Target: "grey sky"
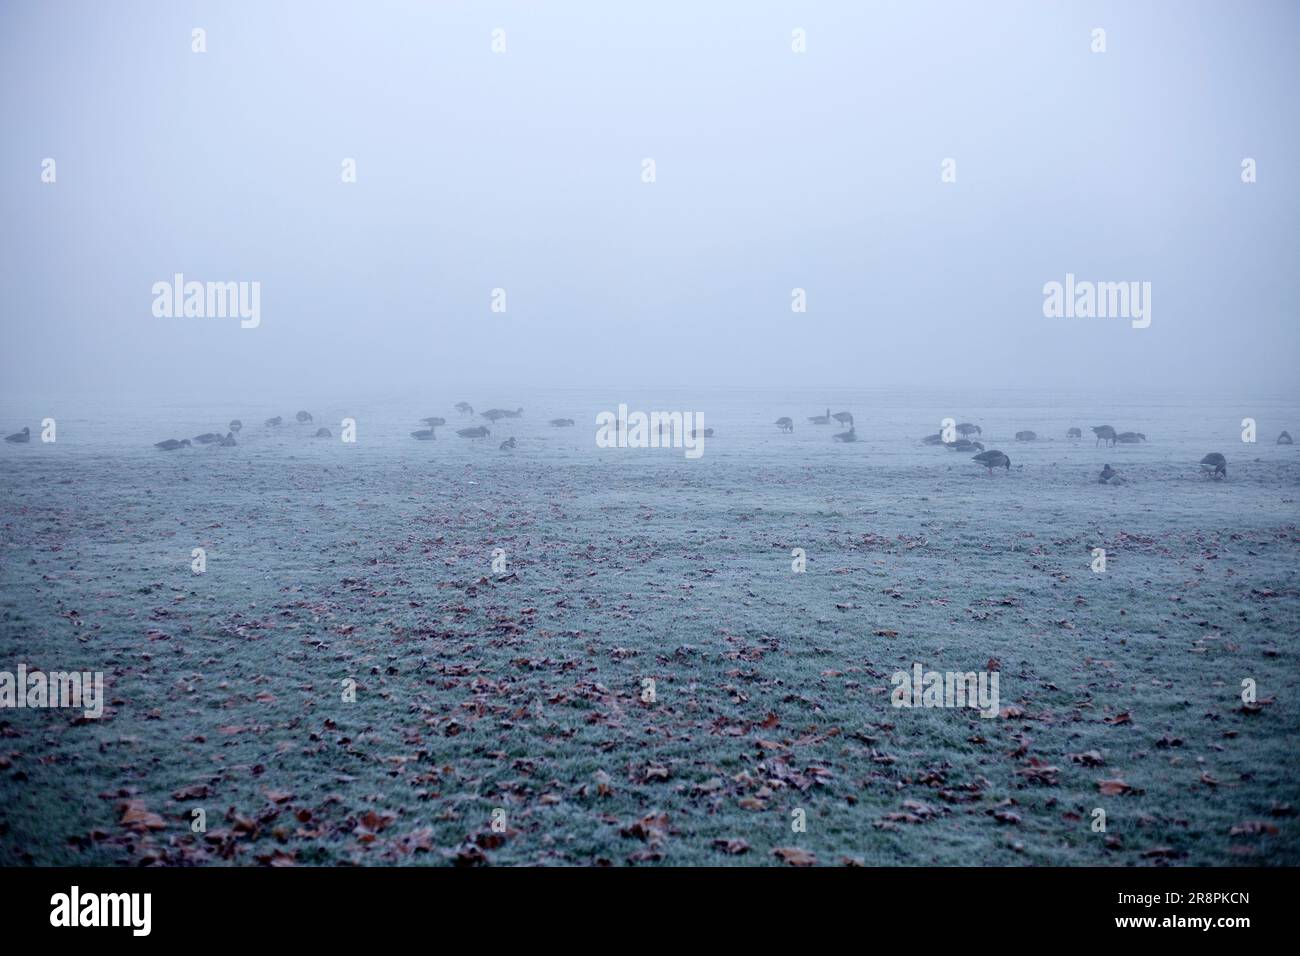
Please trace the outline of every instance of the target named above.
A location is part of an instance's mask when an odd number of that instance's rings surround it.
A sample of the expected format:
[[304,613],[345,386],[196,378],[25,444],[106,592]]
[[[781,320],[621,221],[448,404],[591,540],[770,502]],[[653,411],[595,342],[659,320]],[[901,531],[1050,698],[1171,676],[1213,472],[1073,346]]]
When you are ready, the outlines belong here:
[[[1297,265],[1300,261],[1299,5],[1287,2],[503,3],[4,3],[0,4],[0,282],[5,310],[0,372],[4,392],[111,389],[255,394],[273,380],[312,382],[313,391],[512,381],[530,385],[1086,385],[1295,391]],[[1135,331],[1126,320],[1044,318],[1042,285],[1070,272],[1082,279],[1151,281],[1152,327]],[[154,318],[150,286],[178,272],[193,280],[261,282],[261,327],[242,330],[236,320]],[[790,312],[791,288],[807,289],[808,313]],[[508,313],[489,312],[492,288],[506,288]],[[208,53],[191,53],[191,28],[206,28]],[[1242,158],[1258,161],[1258,183],[1241,183]],[[339,181],[344,157],[357,159],[358,183]],[[1107,53],[1090,53],[1092,28],[1105,28]],[[957,160],[957,183],[940,183],[943,158]],[[57,160],[57,183],[40,182],[43,158]],[[807,53],[791,52],[793,28],[807,31]],[[507,53],[490,51],[492,29],[505,29]],[[644,157],[656,160],[657,183],[640,181]]]

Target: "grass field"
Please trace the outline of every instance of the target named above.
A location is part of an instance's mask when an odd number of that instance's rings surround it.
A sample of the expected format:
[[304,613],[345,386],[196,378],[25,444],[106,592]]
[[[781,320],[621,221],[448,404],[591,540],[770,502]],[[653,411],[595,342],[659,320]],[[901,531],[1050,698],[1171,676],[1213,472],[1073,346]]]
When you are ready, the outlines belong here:
[[[1122,488],[1097,485],[1091,467],[1034,463],[991,477],[938,451],[932,465],[871,467],[854,457],[683,460],[679,454],[536,459],[483,449],[440,460],[405,448],[370,455],[365,466],[316,456],[107,454],[0,460],[0,667],[104,670],[109,708],[98,722],[64,710],[0,710],[0,864],[831,864],[1300,864],[1299,628],[1295,465],[1265,460],[1211,483],[1183,465],[1147,464]],[[1001,715],[890,706],[891,674],[916,662],[931,670],[998,671]],[[191,573],[191,548],[207,549],[207,572]],[[1090,570],[1092,547],[1108,549],[1107,572]],[[807,572],[792,572],[791,549],[806,549]],[[1257,684],[1257,704],[1240,699],[1246,678]],[[505,574],[490,567],[497,547],[509,562]]]

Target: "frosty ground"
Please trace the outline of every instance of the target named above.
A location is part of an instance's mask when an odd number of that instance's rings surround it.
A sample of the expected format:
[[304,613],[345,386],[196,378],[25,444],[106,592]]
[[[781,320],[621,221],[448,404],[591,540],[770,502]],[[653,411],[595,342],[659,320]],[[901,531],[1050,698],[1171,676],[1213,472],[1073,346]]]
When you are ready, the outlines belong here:
[[[1297,466],[1293,455],[1234,463],[1227,482],[1209,482],[1185,462],[1143,460],[1119,489],[1096,484],[1094,462],[1047,453],[992,477],[942,449],[921,465],[881,465],[851,446],[808,456],[726,455],[720,440],[697,462],[671,450],[556,453],[524,440],[514,455],[487,443],[366,449],[194,449],[171,455],[132,450],[42,456],[35,447],[0,458],[0,668],[104,670],[109,707],[98,722],[69,711],[0,710],[0,864],[918,864],[1300,864],[1300,709]],[[988,720],[969,710],[899,710],[890,705],[890,675],[917,662],[932,670],[999,671],[1002,715]],[[192,548],[207,549],[207,572],[191,572]],[[1107,572],[1091,571],[1092,548],[1107,548]],[[791,549],[806,550],[807,573],[792,573]],[[1259,703],[1242,704],[1244,679],[1254,680]],[[504,809],[505,833],[492,830],[493,809]],[[655,680],[655,702],[642,701],[645,678]],[[509,568],[492,571],[498,547]]]

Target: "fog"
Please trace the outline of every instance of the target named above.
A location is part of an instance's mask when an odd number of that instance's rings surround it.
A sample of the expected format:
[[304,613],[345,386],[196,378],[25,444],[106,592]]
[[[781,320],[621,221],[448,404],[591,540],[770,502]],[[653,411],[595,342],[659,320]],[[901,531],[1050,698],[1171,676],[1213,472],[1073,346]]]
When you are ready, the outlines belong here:
[[[506,383],[533,386],[1006,386],[1294,393],[1300,220],[1298,7],[1293,3],[538,3],[8,3],[0,8],[0,277],[4,306],[0,392],[256,395],[310,384],[313,394]],[[1044,284],[1077,280],[1150,283],[1148,328],[1121,318],[1045,317]],[[180,274],[188,281],[259,283],[260,320],[155,316],[154,285]],[[792,289],[806,290],[806,312],[792,312]],[[1244,158],[1256,161],[1257,182],[1242,182]],[[206,53],[192,51],[194,27],[206,31]],[[1092,52],[1094,27],[1105,29],[1105,53]],[[795,28],[805,31],[806,53],[792,51]],[[356,182],[343,182],[344,160],[355,159]],[[505,290],[505,312],[492,311],[494,289]],[[944,159],[955,160],[955,182],[943,182]],[[44,159],[55,160],[55,181],[43,182]]]

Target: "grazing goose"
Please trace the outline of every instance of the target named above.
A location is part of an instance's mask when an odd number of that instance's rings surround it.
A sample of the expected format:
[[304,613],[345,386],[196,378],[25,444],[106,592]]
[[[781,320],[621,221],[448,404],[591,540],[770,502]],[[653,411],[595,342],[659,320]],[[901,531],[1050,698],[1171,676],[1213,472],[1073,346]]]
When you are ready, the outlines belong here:
[[952,443],[947,443],[945,447],[952,451],[985,451],[984,447],[981,442],[971,440],[966,438],[962,438]]
[[1067,439],[1074,440],[1079,440],[1082,436],[1081,429],[1072,426],[1067,432]]
[[461,401],[454,406],[457,411],[463,414],[473,415],[474,411],[472,406],[465,402]]
[[228,432],[226,436],[219,441],[218,445],[222,447],[234,447],[237,443],[233,432]]
[[1009,457],[999,450],[989,450],[973,456],[973,460],[977,461],[988,469],[988,473],[991,477],[994,468],[999,467],[1005,467],[1009,472],[1010,462]]
[[441,417],[427,417],[420,420],[420,422],[432,428],[440,427],[446,425],[446,420]]
[[1095,444],[1099,444],[1103,441],[1107,441],[1113,445],[1115,441],[1116,435],[1115,429],[1108,425],[1094,426],[1091,429],[1098,438]]
[[1115,436],[1115,443],[1138,443],[1146,441],[1146,437],[1143,433],[1131,432],[1124,432]]
[[927,445],[940,445],[944,444],[941,433],[936,433],[923,437],[922,442]]
[[815,425],[826,425],[830,423],[831,419],[831,415],[828,407],[825,415],[808,417],[808,422]]
[[850,443],[858,441],[854,427],[851,426],[847,431],[833,435],[833,441]]
[[481,414],[481,417],[485,417],[494,423],[499,420],[507,416],[507,412],[504,409],[493,408]]
[[276,416],[265,421],[265,426],[272,427],[276,427],[282,425],[282,419],[280,416]]
[[5,441],[11,443],[28,443],[30,440],[30,428],[25,426],[21,431],[9,435],[5,437]]
[[1023,430],[1015,433],[1015,440],[1022,442],[1032,442],[1037,440],[1037,436],[1036,433],[1030,430]]
[[308,423],[314,421],[311,413],[304,411],[298,411],[295,416],[297,421],[300,423]]
[[504,410],[504,417],[511,418],[518,418],[522,417],[524,409],[520,407],[513,411]]
[[1107,484],[1113,479],[1117,478],[1118,474],[1111,466],[1108,462],[1099,474],[1099,483]]
[[554,427],[572,427],[576,424],[573,419],[561,418],[557,418],[549,420],[549,424]]
[[961,423],[956,426],[957,431],[961,436],[966,437],[972,434],[982,435],[982,430],[980,426],[970,423]]
[[457,430],[457,434],[461,437],[466,438],[480,438],[489,436],[491,431],[485,426],[476,426]]
[[1279,436],[1275,444],[1284,445],[1289,445],[1293,444],[1293,440],[1289,433],[1284,430]]
[[792,433],[793,429],[793,420],[789,417],[780,417],[775,423],[783,433]]
[[168,451],[175,450],[184,447],[190,447],[191,443],[189,439],[184,440],[169,439],[155,443],[155,447],[161,450]]
[[509,439],[500,443],[499,448],[501,450],[510,450],[516,448],[516,441],[514,437],[510,437]]
[[192,439],[194,442],[205,445],[219,442],[223,437],[217,433],[204,433]]
[[854,425],[854,418],[852,414],[848,412],[840,412],[830,416],[842,426],[847,424],[851,429]]
[[242,430],[242,421],[238,419],[233,419],[228,426],[228,430],[232,432],[237,433]]
[[434,440],[436,439],[435,430],[432,428],[410,432],[412,438],[423,441]]
[[315,432],[314,437],[319,438],[327,438],[331,437],[331,433],[329,429],[325,427],[321,427]]
[[1216,479],[1226,476],[1226,460],[1223,454],[1217,452],[1208,454],[1199,462],[1206,472]]

